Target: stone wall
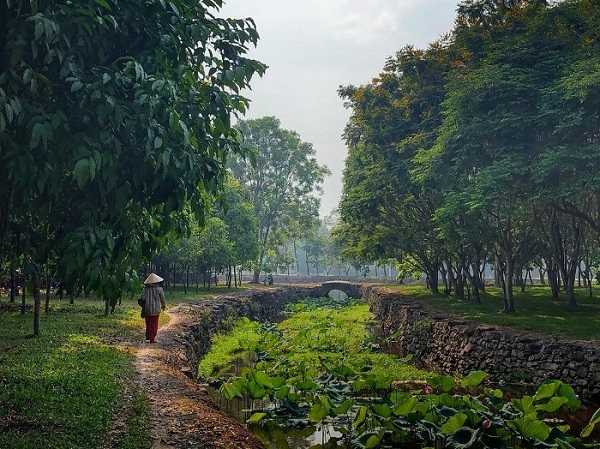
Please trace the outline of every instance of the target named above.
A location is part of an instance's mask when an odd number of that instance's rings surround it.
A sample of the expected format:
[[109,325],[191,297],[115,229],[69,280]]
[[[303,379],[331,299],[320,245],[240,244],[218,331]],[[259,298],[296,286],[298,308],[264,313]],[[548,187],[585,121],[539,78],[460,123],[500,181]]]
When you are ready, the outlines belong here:
[[369,301],[370,307],[380,325],[380,332],[387,341],[388,351],[403,356],[413,353],[415,363],[425,368],[449,374],[464,374],[474,370],[483,370],[499,381],[539,384],[548,379],[560,379],[572,385],[581,397],[596,401],[600,400],[600,347],[598,343],[570,341],[473,322],[430,311],[416,301],[373,287],[364,287],[363,294]]
[[285,306],[301,298],[325,296],[331,289],[339,289],[354,297],[362,297],[366,299],[379,324],[379,332],[386,341],[388,351],[403,356],[410,354],[414,355],[414,363],[425,368],[449,374],[463,374],[479,369],[486,371],[496,380],[539,384],[548,379],[560,379],[572,385],[583,399],[600,400],[600,345],[592,343],[563,341],[549,336],[544,336],[476,323],[427,310],[419,302],[378,287],[344,282],[329,282],[316,286],[292,286],[260,291],[246,292],[233,296],[220,296],[215,299],[202,301],[192,306],[197,309],[197,320],[187,331],[184,342],[187,358],[195,375],[198,360],[210,349],[212,336],[216,333],[229,330],[237,318],[244,317],[265,322],[282,320]]

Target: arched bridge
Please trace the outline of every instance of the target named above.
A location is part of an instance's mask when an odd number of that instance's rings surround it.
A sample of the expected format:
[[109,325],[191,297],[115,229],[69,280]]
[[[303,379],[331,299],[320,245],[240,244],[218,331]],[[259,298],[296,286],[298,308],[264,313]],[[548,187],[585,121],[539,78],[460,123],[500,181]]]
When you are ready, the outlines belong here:
[[323,283],[322,283],[318,290],[317,296],[321,297],[326,296],[333,290],[338,290],[343,292],[350,297],[357,298],[362,297],[361,284],[344,281],[328,281]]

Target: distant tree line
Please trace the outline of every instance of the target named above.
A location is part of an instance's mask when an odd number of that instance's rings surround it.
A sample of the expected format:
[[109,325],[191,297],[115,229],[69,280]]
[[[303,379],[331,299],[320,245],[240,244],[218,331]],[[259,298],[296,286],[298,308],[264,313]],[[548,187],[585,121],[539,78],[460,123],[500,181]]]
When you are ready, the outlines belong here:
[[600,193],[600,3],[594,0],[569,0],[561,2],[534,0],[468,0],[460,3],[454,28],[449,34],[423,50],[407,46],[387,61],[382,72],[367,85],[342,87],[339,92],[352,114],[344,134],[349,150],[344,176],[344,189],[340,209],[341,221],[335,232],[346,255],[371,261],[391,258],[413,266],[426,275],[429,288],[478,301],[484,288],[484,268],[493,265],[497,284],[502,286],[505,312],[515,311],[514,285],[524,285],[526,274],[536,268],[556,299],[563,290],[571,307],[576,306],[576,277],[580,277],[591,292],[594,273],[599,269]]
[[268,252],[265,264],[265,271],[291,276],[331,276],[361,278],[376,278],[392,280],[409,277],[407,273],[403,276],[399,270],[395,260],[378,260],[374,262],[350,258],[343,253],[341,243],[333,237],[332,232],[339,218],[336,210],[319,220],[300,235],[292,235],[285,241],[279,244]]

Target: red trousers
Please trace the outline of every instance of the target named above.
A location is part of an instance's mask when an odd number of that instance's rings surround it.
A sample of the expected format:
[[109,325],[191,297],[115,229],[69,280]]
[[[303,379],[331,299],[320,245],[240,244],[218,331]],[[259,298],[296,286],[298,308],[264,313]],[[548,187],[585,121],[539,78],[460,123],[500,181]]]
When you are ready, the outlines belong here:
[[146,329],[146,339],[153,343],[154,343],[157,334],[159,321],[159,315],[154,315],[145,317]]

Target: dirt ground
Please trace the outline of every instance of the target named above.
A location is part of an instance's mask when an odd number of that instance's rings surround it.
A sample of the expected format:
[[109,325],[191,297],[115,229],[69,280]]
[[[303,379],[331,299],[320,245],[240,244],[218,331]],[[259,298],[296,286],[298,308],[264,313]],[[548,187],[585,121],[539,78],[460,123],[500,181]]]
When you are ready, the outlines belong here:
[[187,326],[194,324],[194,304],[183,304],[169,309],[170,322],[159,331],[156,344],[141,343],[135,349],[136,359],[135,366],[137,375],[136,384],[147,395],[151,405],[151,434],[153,442],[152,449],[189,449],[196,448],[213,449],[259,449],[263,448],[260,442],[238,422],[219,411],[210,399],[205,389],[189,377],[190,369],[183,348],[183,335]]

